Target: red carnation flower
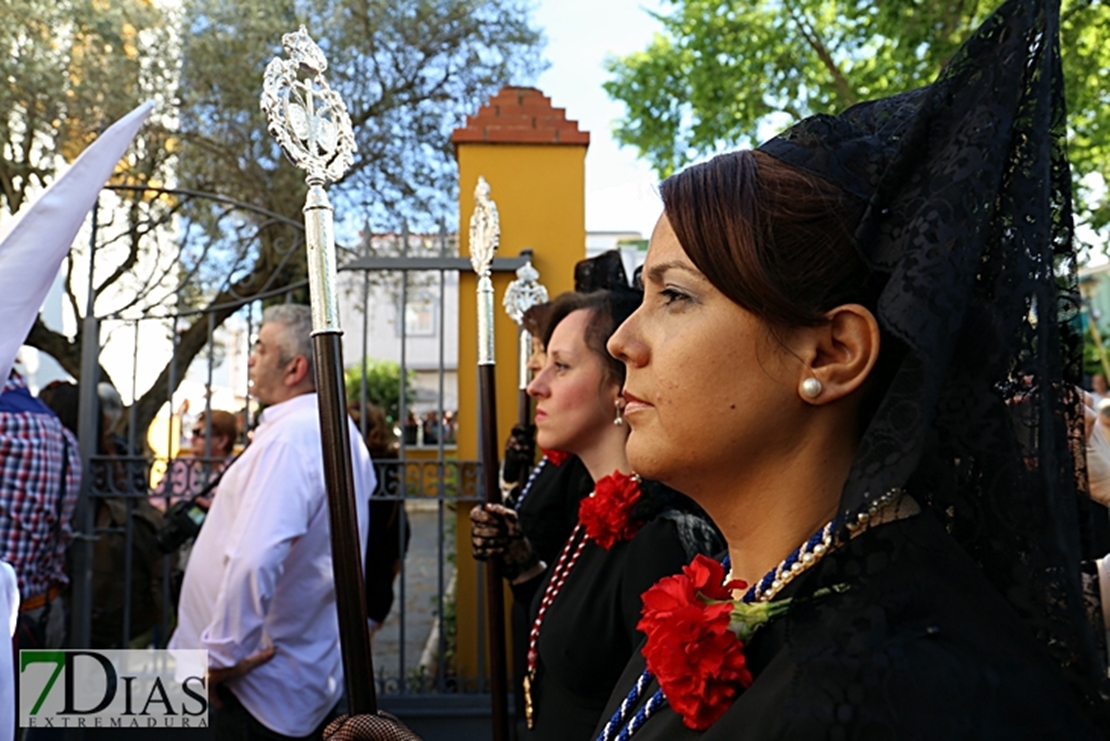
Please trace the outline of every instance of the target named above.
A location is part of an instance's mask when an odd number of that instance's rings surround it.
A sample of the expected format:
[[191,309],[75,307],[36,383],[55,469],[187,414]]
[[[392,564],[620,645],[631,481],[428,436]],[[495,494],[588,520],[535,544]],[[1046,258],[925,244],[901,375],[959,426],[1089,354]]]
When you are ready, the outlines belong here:
[[640,498],[641,490],[637,479],[617,471],[597,481],[593,494],[581,501],[579,511],[579,519],[589,538],[608,551],[615,543],[632,539],[644,522],[631,520],[631,511]]
[[565,451],[555,450],[549,450],[543,449],[542,452],[545,458],[556,467],[560,466],[569,458],[571,454]]
[[679,575],[664,578],[643,594],[643,616],[637,627],[648,636],[643,651],[649,669],[657,678],[669,703],[681,716],[686,726],[696,730],[706,730],[726,711],[740,691],[753,682],[743,651],[744,645],[729,628],[732,610],[731,589],[744,589],[747,585],[738,580],[724,584],[725,574],[723,565],[699,554]]

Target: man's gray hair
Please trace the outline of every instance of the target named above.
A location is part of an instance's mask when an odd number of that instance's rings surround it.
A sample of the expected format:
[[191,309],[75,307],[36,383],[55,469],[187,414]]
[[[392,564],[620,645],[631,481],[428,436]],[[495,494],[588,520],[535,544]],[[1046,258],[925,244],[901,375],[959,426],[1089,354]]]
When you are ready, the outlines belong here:
[[263,313],[262,324],[280,325],[283,330],[279,333],[277,342],[281,355],[281,364],[289,363],[298,354],[306,358],[308,370],[308,378],[314,383],[314,370],[313,349],[311,337],[312,327],[310,306],[297,304],[278,304],[268,307]]

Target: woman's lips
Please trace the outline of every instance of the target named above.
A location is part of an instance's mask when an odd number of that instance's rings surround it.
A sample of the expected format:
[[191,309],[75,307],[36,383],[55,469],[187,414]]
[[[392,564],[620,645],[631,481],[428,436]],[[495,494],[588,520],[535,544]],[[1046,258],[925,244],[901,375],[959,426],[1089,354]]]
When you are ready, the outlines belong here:
[[541,409],[537,408],[535,411],[535,422],[537,423],[548,415]]
[[627,416],[651,407],[652,405],[627,391],[621,392],[624,400],[623,414]]

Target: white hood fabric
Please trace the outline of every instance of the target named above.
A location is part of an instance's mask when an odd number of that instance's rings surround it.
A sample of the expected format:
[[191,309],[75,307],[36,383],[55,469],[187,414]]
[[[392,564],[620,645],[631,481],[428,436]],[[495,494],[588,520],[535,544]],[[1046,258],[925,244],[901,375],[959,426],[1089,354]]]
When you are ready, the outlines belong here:
[[23,210],[0,241],[0,314],[5,327],[0,333],[0,382],[7,378],[18,351],[30,330],[63,260],[100,191],[153,108],[153,102],[147,102],[135,109],[110,127],[82,153],[69,169],[55,180],[29,207]]

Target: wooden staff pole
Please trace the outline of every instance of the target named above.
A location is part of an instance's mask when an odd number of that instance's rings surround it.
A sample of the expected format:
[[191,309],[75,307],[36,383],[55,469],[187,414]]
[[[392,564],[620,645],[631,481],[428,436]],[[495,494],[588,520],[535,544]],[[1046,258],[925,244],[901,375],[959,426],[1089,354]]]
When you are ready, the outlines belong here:
[[351,457],[337,300],[333,213],[324,185],[338,180],[352,164],[355,145],[346,105],[323,77],[328,61],[302,25],[298,32],[284,35],[281,42],[290,60],[273,59],[266,68],[261,106],[268,116],[270,131],[294,165],[306,170],[309,189],[304,209],[313,331],[315,376],[317,391],[340,641],[349,711],[352,715],[377,713],[357,515],[356,495]]
[[[489,270],[499,239],[499,222],[496,206],[490,198],[489,185],[480,176],[475,191],[475,209],[470,222],[470,258],[478,279],[477,293],[478,309],[478,368],[481,424],[480,435],[485,502],[500,503],[496,390],[494,350],[494,292]],[[503,576],[500,562],[493,558],[485,562],[485,582],[490,664],[490,679],[493,741],[509,741],[509,723],[507,693],[507,663]]]

